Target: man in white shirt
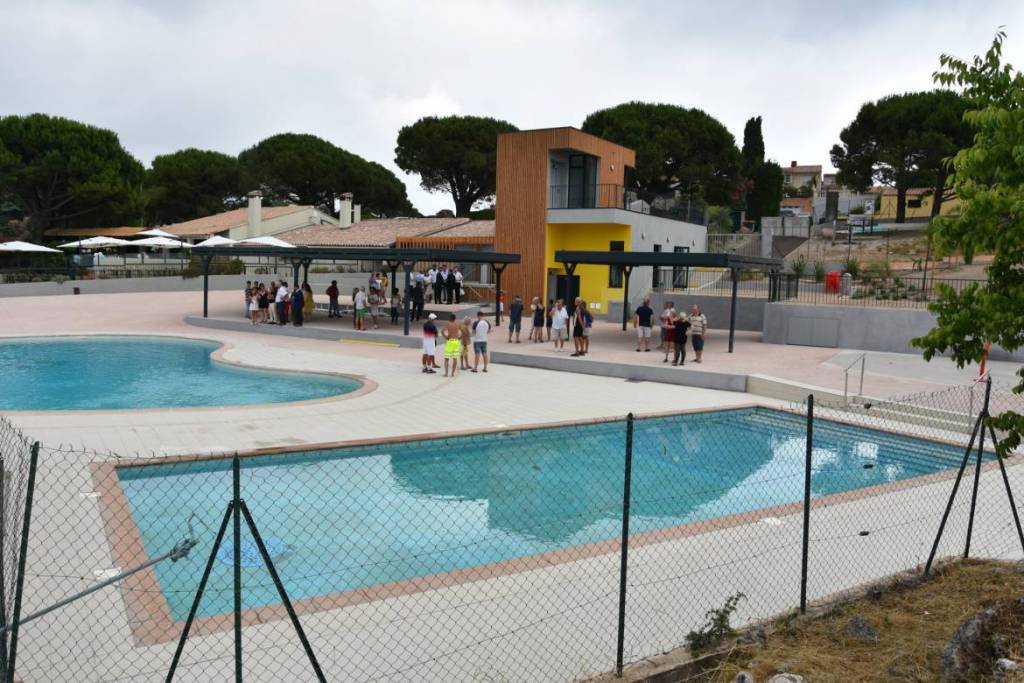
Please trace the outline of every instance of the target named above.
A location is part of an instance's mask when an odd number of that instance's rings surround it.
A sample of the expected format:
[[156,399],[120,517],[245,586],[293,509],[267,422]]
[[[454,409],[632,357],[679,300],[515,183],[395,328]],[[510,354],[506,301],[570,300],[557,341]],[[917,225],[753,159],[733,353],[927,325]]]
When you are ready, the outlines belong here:
[[286,280],[281,282],[275,296],[275,306],[277,311],[278,325],[287,325],[287,318],[285,314],[285,303],[288,299],[289,295],[289,291]]
[[555,309],[552,318],[552,334],[556,351],[561,351],[568,336],[568,324],[569,316],[568,312],[565,308],[562,300],[558,299],[555,303]]
[[437,271],[436,266],[432,266],[426,273],[425,288],[425,298],[428,302],[433,300],[434,289],[437,276]]
[[367,296],[363,288],[359,288],[353,298],[355,330],[365,330],[365,319],[367,311]]
[[473,328],[474,365],[471,371],[476,373],[481,356],[483,359],[483,372],[487,373],[488,361],[487,336],[490,330],[490,323],[485,319],[483,311],[478,311],[478,319],[474,322]]
[[459,266],[454,267],[454,273],[456,282],[455,295],[455,303],[461,303],[462,293],[462,289],[464,277]]

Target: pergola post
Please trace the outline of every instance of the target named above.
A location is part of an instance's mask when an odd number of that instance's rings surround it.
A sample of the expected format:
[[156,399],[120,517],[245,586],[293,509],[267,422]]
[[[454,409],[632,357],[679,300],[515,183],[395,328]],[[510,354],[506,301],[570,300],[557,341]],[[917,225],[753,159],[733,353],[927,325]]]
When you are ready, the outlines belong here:
[[203,317],[208,318],[208,304],[209,282],[209,274],[212,256],[202,256],[203,270]]
[[[575,270],[578,264],[574,263],[565,263],[564,268],[566,272],[566,299],[564,303],[567,311],[571,304],[573,308],[574,313],[575,311],[574,301],[576,294],[573,287],[573,278]],[[575,321],[575,314],[569,317],[571,321]],[[567,332],[571,332],[571,324],[568,330],[567,328]]]
[[732,282],[732,286],[730,312],[729,337],[728,352],[733,354],[734,342],[735,326],[738,286],[738,278],[743,269],[739,268],[731,268]]
[[[403,261],[404,279],[405,286],[403,300],[403,325],[404,335],[407,336],[410,334],[410,307],[411,285],[411,264]],[[392,268],[392,273],[396,272]]]
[[502,319],[501,302],[501,276],[507,264],[501,264],[500,269],[497,263],[491,263],[495,273],[495,327],[500,327]]
[[299,274],[301,263],[300,259],[295,259],[292,261],[293,271],[293,286],[299,284]]
[[303,283],[308,282],[309,268],[313,259],[304,259],[302,263],[303,271]]
[[622,324],[622,330],[626,332],[629,316],[628,312],[629,306],[629,284],[631,272],[633,268],[632,266],[626,266],[624,269],[624,286],[623,301]]
[[[396,276],[398,264],[397,262],[384,262],[390,269],[390,277],[389,282],[393,288],[397,288]],[[386,298],[392,294],[386,291],[382,293],[384,298],[388,299]],[[408,286],[409,282],[406,282],[407,287]]]

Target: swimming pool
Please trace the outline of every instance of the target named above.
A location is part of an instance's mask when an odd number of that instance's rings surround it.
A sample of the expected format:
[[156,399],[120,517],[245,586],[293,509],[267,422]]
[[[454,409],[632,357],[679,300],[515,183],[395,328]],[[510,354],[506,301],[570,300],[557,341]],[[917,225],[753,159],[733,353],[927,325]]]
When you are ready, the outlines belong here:
[[0,340],[0,410],[43,410],[110,409],[213,406],[284,402],[328,397],[348,393],[362,386],[357,380],[318,374],[267,372],[238,368],[213,361],[210,355],[220,347],[218,343],[178,338],[146,337],[57,337]]
[[[247,458],[242,460],[241,490],[263,535],[289,550],[275,562],[293,600],[298,600],[512,559],[619,537],[623,478],[624,422],[614,422]],[[803,488],[805,420],[800,416],[760,407],[637,420],[634,441],[631,532],[640,533],[800,501]],[[117,468],[118,480],[148,557],[163,553],[184,536],[187,515],[194,513],[210,527],[189,559],[157,566],[157,579],[175,620],[184,619],[231,490],[230,460],[219,459]],[[816,423],[812,493],[821,496],[916,477],[956,466],[961,455],[957,448],[819,419]],[[217,561],[199,615],[230,612],[232,569],[229,562]],[[279,602],[264,567],[243,569],[245,608]]]

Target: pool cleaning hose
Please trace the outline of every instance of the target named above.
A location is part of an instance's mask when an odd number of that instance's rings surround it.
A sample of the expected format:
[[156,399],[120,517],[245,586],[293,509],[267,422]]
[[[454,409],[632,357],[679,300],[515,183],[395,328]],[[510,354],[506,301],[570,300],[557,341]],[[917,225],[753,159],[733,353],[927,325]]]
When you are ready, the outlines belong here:
[[190,552],[198,543],[192,524],[193,517],[202,524],[201,520],[193,512],[187,520],[188,536],[177,543],[166,553],[120,573],[84,590],[70,596],[56,603],[22,618],[16,622],[0,627],[0,635],[7,634],[16,624],[20,626],[59,609],[99,590],[120,581],[129,576],[168,559],[174,562],[188,557]]

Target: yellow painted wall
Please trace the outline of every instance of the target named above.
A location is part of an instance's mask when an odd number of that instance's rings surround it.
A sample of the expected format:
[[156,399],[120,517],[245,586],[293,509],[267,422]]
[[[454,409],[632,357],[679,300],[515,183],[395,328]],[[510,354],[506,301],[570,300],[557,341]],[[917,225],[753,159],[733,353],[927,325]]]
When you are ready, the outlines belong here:
[[[895,220],[897,213],[897,194],[882,194],[880,201],[880,207],[874,214],[876,220]],[[908,205],[906,209],[906,219],[916,219],[929,218],[931,214],[933,199],[932,194],[917,197],[907,196],[908,203],[911,199],[921,198],[921,207],[912,207]],[[943,201],[940,214],[944,216],[960,214],[960,205],[959,198],[954,196]]]
[[[610,241],[622,241],[626,252],[631,251],[631,226],[617,223],[597,223],[595,224],[547,224],[546,229],[546,273],[566,274],[563,265],[553,260],[556,250],[608,251]],[[580,264],[574,273],[580,277],[580,296],[590,305],[595,303],[600,304],[600,309],[591,309],[596,313],[607,313],[609,301],[622,300],[623,288],[608,288],[609,266]],[[555,294],[547,292],[547,278],[545,278],[544,302]]]

